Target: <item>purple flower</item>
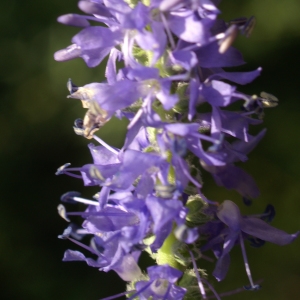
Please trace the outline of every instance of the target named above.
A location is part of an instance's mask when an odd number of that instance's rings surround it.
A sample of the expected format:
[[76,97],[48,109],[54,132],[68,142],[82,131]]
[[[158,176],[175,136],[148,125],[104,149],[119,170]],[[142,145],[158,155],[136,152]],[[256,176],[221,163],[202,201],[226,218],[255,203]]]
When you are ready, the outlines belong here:
[[[210,236],[207,244],[202,247],[202,251],[213,250],[218,259],[216,266],[213,273],[217,280],[223,280],[227,273],[230,262],[230,258],[229,254],[234,245],[239,241],[242,245],[242,249],[246,266],[248,264],[243,244],[243,239],[246,234],[262,240],[274,243],[282,246],[290,243],[294,241],[300,233],[290,234],[271,226],[259,218],[249,216],[243,217],[240,212],[238,206],[230,200],[226,200],[221,205],[216,213],[219,221],[212,221],[212,223],[205,224],[199,232]],[[252,281],[251,276],[250,278],[250,284]]]
[[162,265],[160,266],[154,266],[147,268],[147,272],[149,276],[149,281],[138,281],[135,285],[137,291],[131,298],[138,296],[140,300],[145,300],[150,298],[158,300],[168,299],[173,300],[178,300],[183,299],[186,292],[184,288],[175,285],[176,281],[182,276],[182,272],[171,267],[166,265]]

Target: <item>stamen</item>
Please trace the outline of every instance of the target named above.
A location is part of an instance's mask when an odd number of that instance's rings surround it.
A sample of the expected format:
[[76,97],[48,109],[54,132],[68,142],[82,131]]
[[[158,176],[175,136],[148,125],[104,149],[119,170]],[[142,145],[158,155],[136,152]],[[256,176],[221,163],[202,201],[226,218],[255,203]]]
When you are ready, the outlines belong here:
[[98,256],[100,256],[100,253],[97,252],[92,248],[72,238],[68,237],[66,238],[68,239],[74,243],[89,251],[94,254]]
[[255,285],[253,282],[251,273],[245,249],[244,242],[242,235],[242,233],[240,233],[240,238],[239,236],[241,248],[242,249],[242,253],[245,265],[246,273],[248,277],[250,284],[250,286],[245,286],[243,287],[247,290],[257,290],[261,287],[259,285]]
[[226,30],[224,38],[220,39],[219,44],[219,53],[222,54],[226,52],[230,47],[235,40],[238,34],[238,26],[234,25],[232,25]]
[[171,47],[171,49],[175,49],[176,46],[171,31],[170,31],[168,23],[163,13],[160,14],[162,22],[164,25],[165,31],[166,29],[167,36],[168,36]]
[[71,79],[72,78],[69,78],[67,84],[67,89],[69,90],[70,94],[76,93],[75,92],[79,89],[77,88],[79,87],[74,84],[73,83]]
[[213,144],[213,145],[208,148],[208,152],[212,152],[213,153],[219,151],[223,143],[225,137],[224,134],[221,133],[218,141]]
[[191,136],[201,139],[211,142],[214,144],[219,144],[220,142],[220,140],[218,140],[209,136],[199,133],[192,133]]
[[70,220],[67,216],[67,212],[64,206],[65,205],[59,204],[57,207],[58,213],[62,218],[68,222],[70,222]]
[[81,194],[78,192],[74,191],[70,191],[62,195],[60,199],[62,202],[69,203],[73,204],[77,202],[89,205],[99,206],[99,205],[98,201],[95,201],[87,199],[80,197]]
[[263,215],[261,215],[261,219],[265,221],[270,223],[274,218],[276,214],[276,212],[274,206],[270,204],[268,204],[265,210]]
[[156,193],[156,196],[161,198],[168,199],[173,198],[174,193],[176,189],[175,185],[166,185],[156,184],[154,188]]
[[[128,300],[132,300],[137,296],[140,294],[150,286],[153,282],[154,281],[151,281],[147,284],[140,290],[130,297]],[[106,299],[101,299],[104,300],[108,300]]]
[[143,114],[143,110],[141,107],[134,116],[128,125],[127,128],[129,130],[135,125],[142,115]]
[[197,188],[201,188],[202,187],[201,184],[192,177],[185,167],[181,159],[178,159],[179,164],[182,169],[182,170],[184,174]]
[[207,299],[205,289],[204,287],[201,279],[200,276],[195,260],[195,259],[191,251],[189,250],[188,250],[191,257],[194,270],[195,274],[197,278],[199,288],[201,295],[203,299]]
[[136,292],[136,290],[131,290],[133,291],[128,291],[114,295],[115,296],[112,296],[100,299],[98,300],[110,300],[118,298],[122,296],[124,296],[131,293]]
[[197,188],[197,192],[201,199],[205,201],[207,203],[215,206],[219,206],[219,202],[213,201],[210,200],[206,198],[202,192],[201,192],[199,188]]
[[261,100],[262,103],[264,108],[268,108],[275,107],[278,105],[278,98],[271,94],[265,92],[261,92],[260,94]]
[[56,171],[55,175],[62,175],[62,174],[70,176],[75,178],[82,179],[82,176],[81,175],[77,175],[70,172],[68,171],[75,171],[79,172],[82,170],[79,168],[68,168],[68,169],[66,168],[72,164],[69,163],[67,163],[57,169],[57,173]]
[[70,192],[65,193],[62,195],[60,199],[62,202],[74,204],[75,203],[73,198],[76,197],[80,196],[81,194],[78,192],[74,191],[70,191]]
[[72,229],[71,233],[70,234],[71,237],[75,238],[75,239],[80,241],[81,240],[86,236],[89,234],[90,234],[87,230],[82,228],[82,227],[79,226],[74,223],[70,223],[69,227],[73,228]]
[[[77,175],[66,171],[67,172],[62,173],[64,174],[78,179],[82,179],[82,176],[81,175]],[[75,170],[78,171],[80,170]]]
[[270,223],[274,218],[276,214],[276,212],[274,206],[270,204],[268,204],[264,212],[264,213],[261,214],[251,215],[252,217],[256,217],[261,219],[265,221],[266,222]]
[[68,239],[70,234],[71,234],[72,230],[72,228],[73,227],[69,226],[64,230],[63,234],[58,236],[59,239]]
[[[219,295],[219,297],[224,297],[229,296],[240,293],[241,292],[245,291],[245,289],[243,286],[242,288],[238,288],[232,291],[224,292]],[[206,298],[209,299],[213,299],[218,298],[214,296],[210,296]],[[261,283],[262,281],[263,280],[259,280],[258,282],[257,280],[257,283]]]
[[248,38],[250,37],[251,33],[252,33],[256,23],[256,18],[253,16],[251,16],[245,24],[243,28],[242,33]]
[[73,199],[78,202],[83,203],[88,205],[99,206],[99,203],[96,201],[91,200],[79,197],[74,197]]
[[67,163],[58,168],[56,173],[55,174],[55,175],[59,175],[64,174],[64,170],[69,166],[72,164],[71,163]]
[[209,289],[213,292],[214,296],[210,296],[206,298],[208,299],[215,298],[218,300],[221,300],[220,296],[218,294],[211,284],[204,278],[202,278],[202,282],[203,281],[208,285]]
[[92,178],[104,181],[105,179],[102,175],[100,171],[93,165],[92,165],[89,170],[89,174]]
[[240,26],[244,26],[246,23],[248,19],[245,17],[242,17],[234,19],[230,21],[229,22],[229,26],[234,24],[235,25]]
[[117,155],[119,154],[119,150],[117,150],[110,146],[102,140],[102,139],[95,135],[93,135],[93,138],[97,141],[103,146],[112,152]]

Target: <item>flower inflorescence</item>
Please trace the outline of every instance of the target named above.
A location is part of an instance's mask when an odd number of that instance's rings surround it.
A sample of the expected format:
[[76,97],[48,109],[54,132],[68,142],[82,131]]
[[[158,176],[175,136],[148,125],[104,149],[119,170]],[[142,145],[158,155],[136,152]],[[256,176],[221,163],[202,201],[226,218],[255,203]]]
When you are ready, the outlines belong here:
[[[245,94],[238,91],[236,85],[248,84],[261,74],[261,68],[247,72],[228,72],[223,68],[239,66],[244,63],[242,56],[232,45],[239,32],[249,37],[255,24],[255,17],[241,18],[225,22],[219,18],[218,0],[146,0],[142,1],[102,0],[79,1],[78,6],[86,15],[70,14],[57,18],[60,23],[83,28],[72,39],[72,45],[56,52],[54,56],[58,62],[81,57],[89,67],[96,67],[108,56],[105,73],[106,81],[77,86],[69,79],[67,86],[70,93],[68,97],[81,100],[86,112],[83,119],[77,119],[74,124],[75,133],[89,139],[95,139],[100,145],[88,144],[94,163],[72,169],[68,163],[59,168],[56,175],[65,174],[82,179],[85,186],[97,186],[101,189],[92,200],[82,198],[79,192],[68,192],[61,197],[62,201],[70,204],[80,202],[88,206],[81,212],[68,212],[61,203],[58,207],[59,214],[70,223],[73,216],[81,216],[84,220],[80,227],[72,223],[60,237],[71,241],[91,252],[96,259],[89,258],[78,251],[66,250],[63,261],[80,260],[103,271],[114,270],[128,285],[126,296],[130,299],[207,299],[212,291],[216,299],[220,297],[207,280],[205,271],[201,267],[201,258],[210,259],[202,253],[211,249],[218,261],[212,275],[218,280],[224,280],[229,267],[230,251],[235,244],[240,244],[250,285],[244,289],[256,290],[260,287],[253,282],[245,251],[244,240],[249,240],[254,246],[260,246],[266,241],[282,245],[290,243],[297,237],[298,233],[290,235],[269,225],[275,213],[274,208],[270,205],[264,214],[257,216],[242,216],[237,205],[229,200],[219,203],[208,199],[203,195],[201,171],[209,172],[219,186],[237,191],[248,205],[260,193],[253,178],[234,163],[246,161],[248,154],[264,136],[265,130],[254,136],[249,133],[249,126],[261,124],[265,108],[277,106],[278,98],[264,91],[258,96]],[[114,116],[129,119],[125,143],[121,149],[113,148],[94,134]],[[148,267],[146,275],[139,267],[138,260],[142,251],[147,251],[156,262],[155,266]],[[237,111],[228,110],[231,104],[242,100],[241,110]],[[90,244],[86,245],[79,240],[85,235],[90,236]]]

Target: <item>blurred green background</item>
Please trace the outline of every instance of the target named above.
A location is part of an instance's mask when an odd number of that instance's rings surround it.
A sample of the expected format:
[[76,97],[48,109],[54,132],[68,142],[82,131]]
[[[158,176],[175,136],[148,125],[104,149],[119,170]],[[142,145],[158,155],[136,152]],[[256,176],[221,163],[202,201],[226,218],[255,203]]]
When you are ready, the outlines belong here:
[[[65,263],[61,261],[65,248],[80,249],[69,242],[57,239],[57,235],[61,234],[66,224],[57,214],[56,210],[61,194],[71,190],[82,191],[84,196],[89,197],[95,193],[94,189],[82,188],[81,181],[65,176],[54,176],[57,167],[69,161],[74,166],[79,166],[92,161],[87,148],[88,141],[74,134],[72,126],[75,119],[83,116],[84,112],[79,101],[67,98],[66,81],[70,76],[77,85],[103,80],[103,68],[88,69],[81,59],[63,63],[53,61],[53,52],[70,44],[71,37],[79,30],[55,23],[59,15],[71,12],[79,13],[76,0],[63,1],[59,0],[45,1],[29,0],[25,1],[5,0],[0,2],[0,27],[1,33],[0,46],[1,80],[0,125],[1,194],[0,207],[0,257],[1,299],[97,299],[124,291],[124,283],[112,272],[106,274],[79,262]],[[254,83],[240,89],[251,94],[266,91],[276,95],[281,101],[277,108],[266,111],[264,125],[268,130],[265,138],[250,156],[250,160],[244,166],[255,178],[261,190],[261,195],[250,208],[243,208],[244,213],[260,213],[268,203],[274,204],[278,214],[272,224],[290,233],[300,230],[300,139],[299,135],[300,123],[299,77],[300,63],[300,2],[296,0],[275,1],[267,0],[247,0],[243,1],[225,0],[221,3],[222,17],[226,20],[238,17],[256,15],[257,25],[250,39],[239,37],[235,45],[242,51],[247,64],[243,69],[250,70],[262,65],[263,73]],[[300,299],[300,238],[292,244],[284,247],[268,244],[259,249],[246,247],[254,280],[263,279],[263,289],[258,292],[246,292],[231,297],[231,299]],[[247,283],[239,247],[232,251],[232,261],[228,277],[219,285],[213,280],[215,286],[220,292],[238,288]],[[98,133],[105,141],[115,146],[121,146],[125,130],[123,122],[113,120]],[[237,194],[215,186],[208,176],[205,183],[205,192],[208,197],[217,200],[231,199],[241,202]],[[209,270],[214,265],[204,264]]]

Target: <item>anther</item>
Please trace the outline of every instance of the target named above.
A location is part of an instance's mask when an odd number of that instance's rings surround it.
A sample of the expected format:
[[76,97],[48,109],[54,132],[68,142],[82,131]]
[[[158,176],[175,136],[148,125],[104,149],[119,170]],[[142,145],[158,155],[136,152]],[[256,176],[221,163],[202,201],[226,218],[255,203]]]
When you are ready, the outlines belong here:
[[82,203],[88,205],[92,205],[97,206],[99,205],[98,201],[96,201],[88,199],[82,198],[80,193],[75,191],[71,191],[62,195],[60,199],[63,202],[73,204],[78,203],[76,202]]
[[89,174],[92,178],[100,180],[103,180],[101,181],[105,180],[105,179],[102,175],[100,171],[95,166],[91,166],[89,170]]
[[244,289],[248,291],[256,291],[261,289],[261,285],[255,284],[257,285],[250,286],[252,285],[248,286],[243,286]]
[[273,220],[276,214],[275,209],[273,205],[269,204],[266,208],[262,216],[261,215],[261,219],[269,223]]
[[156,194],[156,196],[161,198],[168,199],[173,198],[174,193],[176,189],[177,188],[173,185],[164,185],[158,184],[154,187]]
[[62,195],[60,199],[62,202],[69,203],[73,204],[77,202],[76,201],[75,202],[74,197],[79,197],[82,195],[78,192],[74,191],[69,191],[71,192],[68,192]]
[[55,175],[59,175],[64,174],[64,170],[72,164],[69,163],[67,163],[58,168],[56,173],[55,174]]
[[72,227],[70,226],[69,226],[64,230],[63,234],[58,236],[58,238],[63,239],[68,239],[72,231]]
[[219,45],[219,53],[223,54],[224,53],[227,51],[235,40],[238,34],[238,26],[237,26],[233,24],[226,30],[225,35],[218,43]]
[[70,94],[76,93],[75,92],[79,89],[77,88],[79,87],[74,84],[73,83],[71,79],[72,78],[69,78],[67,84],[67,89],[69,90]]
[[235,25],[241,27],[239,26],[244,26],[246,23],[248,19],[249,18],[243,17],[238,18],[234,19],[228,22],[230,23],[227,25],[231,26],[229,25]]
[[247,21],[243,27],[242,32],[247,38],[250,36],[253,31],[254,28],[256,23],[256,18],[253,16],[251,16]]
[[275,107],[278,105],[278,98],[271,94],[264,92],[260,92],[261,102],[264,108],[268,108]]
[[64,205],[60,204],[57,206],[58,213],[62,218],[68,222],[70,222],[70,220],[67,216],[67,213],[65,208]]

